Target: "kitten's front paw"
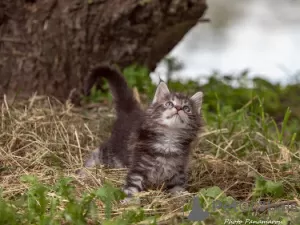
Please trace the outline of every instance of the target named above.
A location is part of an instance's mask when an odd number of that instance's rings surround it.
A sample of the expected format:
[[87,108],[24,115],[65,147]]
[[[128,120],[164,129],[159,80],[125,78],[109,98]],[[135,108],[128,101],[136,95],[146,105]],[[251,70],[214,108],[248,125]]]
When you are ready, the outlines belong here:
[[137,197],[126,197],[126,198],[120,201],[121,205],[135,204],[139,205],[140,203],[140,199]]
[[88,175],[87,174],[85,170],[84,169],[83,167],[82,169],[78,169],[75,173],[75,174],[79,179],[83,179],[87,178]]
[[174,187],[170,189],[169,188],[169,192],[173,195],[177,195],[175,196],[180,195],[183,193],[188,191],[184,190],[186,189],[180,186],[176,186]]
[[130,202],[131,198],[132,197],[126,197],[126,198],[120,201],[120,202],[122,205],[126,205]]
[[123,187],[123,191],[128,197],[132,197],[135,193],[138,193],[138,189],[134,187],[128,186],[130,187]]
[[135,198],[134,195],[134,194],[138,192],[136,188],[132,187],[126,187],[128,188],[123,188],[123,192],[125,193],[127,197],[119,202],[123,205],[125,205],[131,203],[140,204],[140,202],[139,198]]

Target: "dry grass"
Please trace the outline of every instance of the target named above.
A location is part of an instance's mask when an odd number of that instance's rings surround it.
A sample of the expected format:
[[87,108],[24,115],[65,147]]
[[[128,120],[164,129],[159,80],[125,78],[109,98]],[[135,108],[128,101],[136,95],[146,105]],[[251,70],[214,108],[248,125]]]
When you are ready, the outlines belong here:
[[[0,138],[0,183],[3,190],[3,196],[8,199],[22,194],[28,187],[19,180],[22,175],[35,175],[44,183],[53,184],[62,176],[69,176],[74,178],[74,183],[78,195],[84,191],[98,188],[106,179],[121,188],[126,170],[113,170],[103,169],[91,170],[91,175],[87,181],[81,181],[75,175],[75,171],[80,168],[87,155],[109,135],[114,116],[113,110],[109,107],[97,105],[90,105],[83,108],[74,108],[69,103],[63,104],[54,99],[41,96],[34,96],[27,101],[17,102],[9,104],[4,100],[1,105]],[[294,193],[296,198],[299,186],[300,168],[299,164],[292,164],[292,169],[283,170],[282,165],[290,162],[294,154],[285,147],[266,139],[259,131],[251,154],[240,157],[238,153],[243,146],[239,141],[248,136],[254,136],[247,130],[240,130],[231,135],[229,139],[219,137],[230,132],[226,129],[219,130],[207,127],[200,137],[194,150],[191,166],[189,185],[189,193],[176,197],[171,197],[159,191],[154,191],[141,194],[144,210],[150,214],[159,214],[163,215],[160,219],[162,224],[172,218],[174,222],[182,212],[182,206],[190,200],[193,194],[203,188],[218,186],[227,194],[237,199],[246,200],[251,199],[256,174],[277,181],[284,181],[286,193]],[[268,149],[272,144],[279,150],[278,154],[264,154],[261,149]],[[124,206],[115,204],[113,213],[118,214],[122,212]]]

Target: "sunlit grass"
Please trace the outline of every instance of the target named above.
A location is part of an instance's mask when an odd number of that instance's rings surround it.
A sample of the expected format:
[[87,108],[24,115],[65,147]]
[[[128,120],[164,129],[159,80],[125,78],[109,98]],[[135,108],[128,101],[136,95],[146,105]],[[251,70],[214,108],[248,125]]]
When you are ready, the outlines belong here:
[[44,97],[34,96],[29,101],[11,103],[3,102],[1,109],[1,125],[0,144],[1,159],[0,180],[2,189],[0,203],[0,224],[169,224],[194,224],[187,220],[193,196],[198,196],[202,207],[210,212],[210,217],[202,224],[223,224],[225,219],[265,219],[269,218],[282,221],[299,221],[299,212],[279,210],[260,213],[236,211],[232,210],[228,213],[222,209],[212,210],[212,204],[217,199],[229,205],[232,200],[243,202],[263,200],[273,202],[293,200],[297,206],[299,202],[300,185],[299,144],[288,124],[290,112],[287,108],[282,125],[278,125],[264,110],[264,102],[256,95],[238,110],[234,110],[229,106],[222,106],[220,99],[217,104],[217,113],[211,113],[205,104],[203,108],[203,115],[206,125],[195,145],[191,161],[188,193],[174,197],[156,190],[140,194],[141,204],[124,206],[118,202],[125,196],[120,190],[127,170],[98,168],[91,170],[89,179],[82,181],[75,176],[75,171],[82,166],[84,159],[97,145],[108,137],[114,117],[111,107],[97,105],[75,108],[68,103],[62,104],[55,100]]
[[[208,211],[210,215],[202,224],[224,224],[225,219],[240,220],[265,220],[269,219],[281,221],[287,225],[289,220],[295,225],[300,219],[299,207],[294,210],[285,209],[283,203],[299,206],[300,181],[300,166],[299,135],[300,117],[298,104],[300,100],[298,95],[299,87],[295,84],[283,88],[279,85],[273,85],[264,80],[254,78],[252,88],[247,87],[247,74],[243,73],[235,80],[229,76],[224,77],[212,76],[207,84],[201,85],[194,81],[183,82],[169,81],[169,89],[191,94],[201,90],[205,93],[202,111],[205,127],[194,144],[189,173],[188,192],[178,196],[171,196],[158,190],[139,193],[140,204],[121,205],[120,200],[125,196],[121,189],[127,169],[109,169],[101,167],[90,170],[88,180],[81,180],[74,173],[81,167],[87,155],[109,136],[115,115],[111,103],[111,94],[102,92],[93,88],[90,96],[83,97],[83,107],[75,108],[68,102],[63,104],[54,99],[43,96],[34,96],[27,101],[7,103],[5,95],[1,104],[0,139],[0,182],[1,186],[0,207],[0,224],[152,224],[195,224],[187,219],[190,212],[192,199],[197,196],[203,209]],[[140,92],[143,105],[147,104],[155,89],[145,68],[135,65],[123,71],[130,86],[134,87]],[[250,210],[216,207],[215,201],[221,202],[223,206],[232,206],[232,202],[245,203],[257,203]],[[268,209],[262,212],[258,202],[279,203],[274,210]],[[232,88],[233,81],[242,85],[240,87]]]

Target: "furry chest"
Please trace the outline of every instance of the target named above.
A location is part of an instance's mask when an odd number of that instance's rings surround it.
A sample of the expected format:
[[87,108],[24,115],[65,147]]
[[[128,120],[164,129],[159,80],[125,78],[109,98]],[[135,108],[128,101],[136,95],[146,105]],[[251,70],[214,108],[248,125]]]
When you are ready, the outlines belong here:
[[166,136],[162,136],[157,142],[153,144],[153,148],[154,148],[156,152],[164,154],[176,153],[180,151],[181,151],[180,146],[177,139],[173,137]]
[[164,157],[157,157],[153,162],[154,164],[149,174],[149,179],[151,183],[161,185],[166,181],[170,179],[178,174],[178,169],[180,166],[180,162],[176,159],[167,159]]

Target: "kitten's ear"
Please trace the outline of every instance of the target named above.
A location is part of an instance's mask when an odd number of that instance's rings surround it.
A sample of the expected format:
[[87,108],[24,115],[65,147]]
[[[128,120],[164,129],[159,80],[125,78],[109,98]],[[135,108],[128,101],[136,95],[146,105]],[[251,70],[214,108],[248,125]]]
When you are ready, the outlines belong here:
[[167,86],[164,82],[160,82],[156,90],[152,103],[153,104],[162,100],[165,96],[166,95],[170,94],[170,92]]
[[203,94],[202,92],[198,92],[194,94],[190,99],[192,101],[193,101],[196,107],[198,113],[199,115],[201,110],[202,104]]

